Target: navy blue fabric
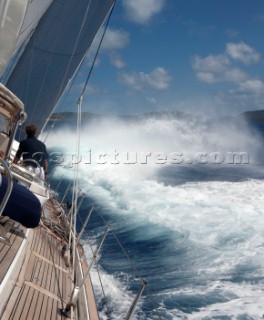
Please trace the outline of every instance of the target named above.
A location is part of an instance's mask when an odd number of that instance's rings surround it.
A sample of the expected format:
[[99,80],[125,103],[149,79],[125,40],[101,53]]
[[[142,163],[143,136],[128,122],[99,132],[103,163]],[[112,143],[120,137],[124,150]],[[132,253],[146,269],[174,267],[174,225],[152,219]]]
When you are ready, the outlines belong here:
[[[53,0],[49,7],[38,24],[25,49],[14,69],[7,83],[7,87],[23,101],[25,102],[29,122],[37,125],[39,129],[42,129],[63,92],[78,67],[85,56],[98,30],[105,18],[114,3],[114,0]],[[20,130],[24,131],[24,125],[22,125]]]
[[[16,154],[16,157],[20,158],[22,154],[24,160],[29,159],[33,159],[37,161],[40,165],[42,168],[44,164],[44,160],[48,160],[48,153],[47,153],[45,144],[37,139],[35,136],[28,136],[28,138],[24,140],[21,141],[18,150]],[[30,162],[27,164],[34,166],[34,163]]]
[[[14,181],[13,189],[8,202],[2,214],[3,216],[7,216],[16,221],[21,223],[24,226],[28,228],[34,228],[38,226],[40,221],[41,215],[41,206],[40,202],[36,196],[30,191],[23,186],[18,184]],[[2,182],[0,188],[0,202],[2,202],[5,193],[7,188],[7,181],[6,177],[2,176]]]

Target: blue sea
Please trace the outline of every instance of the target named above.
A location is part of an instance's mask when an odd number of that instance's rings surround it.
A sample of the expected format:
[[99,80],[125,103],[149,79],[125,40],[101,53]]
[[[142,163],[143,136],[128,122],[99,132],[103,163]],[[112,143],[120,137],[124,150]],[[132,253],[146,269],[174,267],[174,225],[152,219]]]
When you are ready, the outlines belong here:
[[[76,141],[74,129],[65,123],[49,135],[47,142],[54,168],[51,184],[61,197],[72,179],[75,163],[79,162],[78,174],[81,206],[78,218],[79,229],[93,204],[94,209],[82,240],[87,257],[91,256],[103,236],[107,224],[112,225],[91,273],[101,319],[123,319],[141,285],[142,278],[148,282],[136,310],[133,319],[264,319],[264,211],[263,124],[243,121],[222,121],[202,122],[164,117],[160,119],[151,117],[137,122],[105,119],[83,124],[82,128],[80,158],[75,157]],[[70,201],[70,192],[66,199]]]

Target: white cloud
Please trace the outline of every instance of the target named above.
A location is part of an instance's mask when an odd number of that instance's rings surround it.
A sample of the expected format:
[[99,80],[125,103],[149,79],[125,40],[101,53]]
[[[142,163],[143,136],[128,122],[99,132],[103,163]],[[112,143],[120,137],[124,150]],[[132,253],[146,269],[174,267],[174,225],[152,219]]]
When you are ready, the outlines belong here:
[[120,30],[108,28],[105,35],[102,45],[102,49],[111,51],[121,49],[125,47],[126,47],[129,42],[129,34],[126,32],[122,30]]
[[[128,45],[130,40],[129,37],[129,33],[123,30],[108,28],[102,43],[101,52],[109,56],[111,63],[118,68],[123,68],[126,64],[123,60],[119,52],[120,50],[124,48]],[[102,35],[102,31],[97,34],[94,40],[92,46],[88,52],[87,59],[87,64],[90,65],[95,57]],[[96,60],[95,66],[100,65],[100,54]]]
[[240,61],[246,64],[249,64],[258,62],[260,59],[260,54],[254,49],[243,42],[239,43],[228,43],[226,46],[226,51],[227,53],[232,59]]
[[193,65],[194,70],[204,71],[209,72],[216,73],[223,72],[229,65],[230,64],[228,59],[223,55],[217,55],[219,56],[214,55],[210,55],[205,58],[200,58],[199,56],[195,56],[194,58]]
[[150,21],[150,20],[153,16],[161,11],[164,5],[165,1],[166,0],[123,0],[123,5],[125,9],[126,13],[126,14],[130,20],[137,23],[144,24]]
[[111,63],[116,67],[119,69],[124,68],[126,65],[126,63],[119,54],[115,53],[113,53],[109,55]]
[[260,61],[260,54],[255,50],[243,42],[239,43],[227,43],[226,50],[224,54],[216,55],[210,55],[204,58],[198,57],[200,56],[195,56],[192,61],[192,67],[196,74],[198,79],[202,81],[210,84],[218,82],[227,82],[240,83],[248,79],[248,75],[240,69],[232,65],[233,60],[242,62],[247,65]]
[[264,93],[264,83],[260,80],[248,80],[239,84],[239,91],[244,92],[249,94],[258,95],[263,95]]
[[238,68],[232,68],[225,70],[223,74],[223,81],[234,82],[234,83],[238,83],[246,79],[247,77],[246,73],[245,73]]
[[202,59],[200,56],[195,56],[192,62],[192,67],[196,74],[199,80],[210,84],[218,82],[238,82],[242,81],[246,79],[246,74],[239,69],[232,67],[228,58],[224,55],[210,55]]
[[171,77],[168,72],[164,68],[158,67],[148,74],[143,72],[126,73],[122,73],[120,76],[120,81],[124,84],[135,90],[143,91],[146,90],[150,89],[159,90],[166,90],[169,86],[170,80],[171,82]]
[[147,97],[146,100],[151,103],[154,104],[158,103],[157,102],[157,100],[153,97]]
[[[259,79],[259,77],[250,75],[251,68],[250,64],[260,62],[261,58],[259,53],[253,48],[242,42],[239,43],[227,43],[225,52],[223,54],[215,55],[209,55],[205,57],[195,56],[192,60],[192,67],[198,79],[203,82],[210,84],[222,82],[228,82],[232,85],[227,89],[229,90],[219,91],[217,97],[221,101],[227,106],[227,105],[245,110],[249,108],[256,109],[263,105],[264,101],[264,84],[263,79]],[[238,63],[241,63],[241,69],[237,67]],[[248,74],[245,70],[249,70]]]
[[102,43],[102,50],[108,55],[111,62],[114,66],[120,69],[126,66],[126,63],[121,56],[119,52],[122,49],[126,47],[129,43],[129,33],[123,30],[114,29],[108,28],[105,35],[104,39]]

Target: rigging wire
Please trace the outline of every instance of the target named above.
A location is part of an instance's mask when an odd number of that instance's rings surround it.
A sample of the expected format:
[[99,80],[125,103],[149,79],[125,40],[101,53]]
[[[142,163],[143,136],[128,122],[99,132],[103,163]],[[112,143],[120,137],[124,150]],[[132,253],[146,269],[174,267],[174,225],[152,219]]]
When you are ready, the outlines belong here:
[[[87,18],[90,8],[91,0],[90,0],[86,8],[85,14],[79,31],[75,41],[72,53],[66,69],[64,73],[64,76],[61,82],[61,85],[58,91],[57,97],[56,97],[55,101],[59,102],[59,96],[61,93],[62,88],[65,81],[66,76],[69,70],[75,53],[77,49],[78,44]],[[54,108],[52,111],[53,112],[56,107],[56,104]],[[79,71],[80,64],[77,69]],[[78,74],[76,73],[76,71],[74,75]],[[84,58],[82,59],[83,61],[84,59]],[[67,87],[66,85],[66,87],[65,90]],[[64,96],[64,91],[63,94]],[[45,140],[46,142],[46,137]],[[83,56],[85,57],[85,55]]]
[[[79,151],[80,151],[79,147],[80,139],[79,141],[80,135],[79,137],[81,125],[81,113],[83,97],[89,82],[100,48],[105,35],[110,18],[113,10],[113,6],[110,14],[107,20],[100,42],[93,60],[93,62],[80,95],[78,103],[77,129],[77,152],[76,150],[77,158],[77,163],[76,174],[75,178],[78,178],[78,171],[79,155],[80,157]],[[131,259],[121,243],[115,232],[111,229],[110,229],[117,243],[121,249],[123,253],[128,260],[137,277],[144,281],[134,261]],[[77,207],[78,191],[73,197],[74,208],[73,221],[70,223],[74,225],[73,229],[75,233],[73,237],[73,246],[75,249],[76,232],[76,218],[78,211],[76,211]],[[159,312],[153,298],[151,294],[148,285],[147,287],[147,294],[154,309],[157,314],[158,318],[161,319]],[[98,266],[96,264],[96,270],[98,274],[99,280],[102,290],[104,297],[106,297],[101,278]],[[104,222],[106,226],[107,224],[105,220],[98,212],[98,214]],[[93,250],[91,245],[89,244],[92,253],[94,254],[94,250]],[[73,266],[75,263],[75,255],[74,253],[73,260]],[[73,83],[72,79],[69,87],[70,89]],[[74,189],[77,187],[77,183],[75,183]],[[69,240],[69,244],[71,244],[71,240]],[[84,60],[83,60],[80,65],[81,66]],[[44,138],[47,139],[48,135]],[[73,252],[76,253],[74,249]],[[55,124],[55,119],[54,122]]]
[[96,53],[94,57],[93,62],[87,77],[82,91],[81,96],[83,96],[86,90],[86,88],[90,79],[91,74],[95,64],[95,62],[97,58],[99,51],[101,47],[102,42],[105,36],[106,31],[108,27],[110,19],[112,15],[116,1],[115,1],[112,7],[109,15],[108,16],[104,30],[101,38],[100,41],[99,45],[98,45]]
[[[95,266],[98,276],[100,284],[104,298],[106,299],[105,290],[104,292],[103,284],[102,282],[100,273],[98,265],[96,263],[96,266]],[[88,241],[88,245],[94,257],[95,252],[92,247],[90,243]],[[83,228],[84,224],[84,223],[78,210],[78,212],[79,219]],[[88,239],[89,241],[89,237],[88,235]]]
[[[69,237],[69,247],[73,239],[73,266],[75,263],[75,248],[76,222],[78,194],[78,175],[79,169],[80,147],[81,123],[82,103],[84,94],[94,66],[100,48],[112,13],[114,5],[113,5],[109,14],[105,28],[95,55],[93,62],[80,95],[77,104],[77,117],[76,140],[76,150],[77,162],[75,166],[74,175],[74,182],[72,200],[74,210],[74,214],[71,217],[70,226],[73,230],[74,235]],[[89,1],[80,30],[78,34],[68,67],[66,71],[69,69],[72,59],[77,48],[78,43],[87,18],[90,7],[91,0]],[[62,82],[65,80],[66,72],[64,78]]]
[[[118,238],[118,237],[111,227],[109,231],[110,231],[114,237],[121,250],[122,251],[129,262],[131,267],[134,271],[136,276],[139,278],[140,278],[141,282],[145,281],[141,275],[140,272],[137,267],[135,262],[131,259],[123,246]],[[161,320],[161,318],[157,307],[147,285],[146,287],[148,288],[147,291],[151,303],[156,312],[158,317],[159,317],[159,320]],[[101,219],[105,225],[109,225],[108,224],[104,218],[100,213],[96,212]]]
[[[62,107],[66,99],[67,95],[71,89],[73,85],[75,79],[79,71],[83,65],[85,60],[87,56],[87,54],[90,48],[87,48],[87,50],[84,56],[72,77],[69,81],[61,97],[58,101],[52,112],[53,113],[59,104],[59,110],[58,108],[57,116],[53,121],[53,122],[48,131],[44,140],[44,142],[46,141],[50,133],[53,129],[58,118],[58,114]],[[109,24],[110,19],[112,15],[116,1],[114,1],[114,3],[107,18],[101,38],[91,65],[82,91],[80,95],[80,96],[84,95],[95,64],[103,40],[107,29]],[[43,132],[46,126],[48,121],[47,121],[44,126],[42,130],[42,132]]]
[[[76,225],[77,211],[78,205],[77,207],[78,193],[78,187],[79,159],[80,159],[80,147],[81,127],[81,123],[82,105],[84,94],[94,66],[95,65],[95,61],[98,55],[99,50],[103,41],[110,18],[112,14],[114,5],[113,5],[110,12],[108,16],[107,22],[102,36],[94,58],[93,63],[88,74],[82,91],[79,97],[77,105],[78,108],[77,117],[76,144],[76,150],[77,162],[75,166],[74,175],[74,185],[72,201],[74,208],[74,213],[71,218],[71,223],[70,227],[73,228],[73,237],[69,236],[69,247],[72,241],[73,249],[73,266],[75,265],[76,253],[75,254],[76,244]],[[78,42],[88,14],[90,6],[90,2],[89,1],[85,14],[79,34],[76,41],[74,51],[76,50]],[[74,280],[74,268],[72,276]],[[70,62],[68,66],[69,68]],[[73,53],[72,56],[73,58]]]
[[58,91],[58,94],[56,100],[57,102],[64,82],[68,71],[70,68],[72,61],[73,58],[76,52],[77,48],[82,32],[85,25],[86,20],[90,9],[91,0],[90,0],[87,6],[84,17],[82,21],[82,23],[74,45],[70,60],[65,71],[64,76],[61,82],[61,85]]
[[[78,102],[77,124],[76,135],[76,151],[77,161],[75,165],[74,172],[74,180],[72,199],[72,203],[73,209],[71,217],[70,228],[73,229],[73,235],[72,237],[70,232],[69,242],[69,246],[70,248],[72,243],[73,251],[73,266],[75,266],[76,256],[76,220],[78,208],[78,201],[79,191],[78,187],[79,169],[80,149],[80,145],[81,123],[81,118],[82,102],[82,98],[81,96]],[[72,275],[72,279],[74,279],[75,278],[74,269],[73,267]]]
[[[76,226],[76,222],[78,203],[78,175],[79,169],[80,145],[80,139],[81,119],[82,105],[83,97],[87,88],[95,63],[110,20],[116,0],[113,5],[109,15],[101,38],[89,72],[79,98],[77,105],[78,105],[77,120],[76,148],[77,162],[76,168],[74,174],[74,190],[73,194],[72,199],[74,214],[71,215],[71,228],[73,225],[74,234],[70,233],[69,242],[69,246],[73,241],[73,267],[75,264],[75,254]],[[110,229],[116,241],[124,254],[130,263],[132,268],[140,279],[144,281],[135,263],[131,259],[125,250],[119,239],[114,231]],[[69,68],[77,46],[81,32],[84,26],[85,20],[83,20],[82,26],[77,38],[72,55],[64,76],[62,84],[65,79],[66,74]],[[151,302],[158,315],[159,319],[161,319],[159,313],[152,297],[148,288],[148,295],[151,299]],[[98,266],[96,268],[98,273],[99,279],[102,289],[104,296],[105,294],[102,283],[99,271]],[[69,91],[73,84],[73,78],[77,75],[77,71],[70,81],[67,90]],[[45,142],[51,130],[54,127],[55,121],[54,119],[53,125],[46,136]],[[85,60],[85,56],[79,66],[77,70],[79,70]],[[85,19],[86,19],[88,12],[90,1],[85,14]],[[105,219],[98,213],[98,214],[107,226]],[[89,243],[89,245],[93,254],[95,253]],[[66,94],[63,95],[65,98]]]

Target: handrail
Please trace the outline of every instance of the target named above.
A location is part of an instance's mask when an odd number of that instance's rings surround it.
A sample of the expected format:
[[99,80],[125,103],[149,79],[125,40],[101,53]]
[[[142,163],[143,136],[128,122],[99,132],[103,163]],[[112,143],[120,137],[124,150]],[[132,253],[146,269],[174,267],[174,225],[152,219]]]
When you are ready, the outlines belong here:
[[143,292],[145,287],[147,284],[148,283],[144,280],[143,280],[140,288],[127,314],[124,320],[129,320],[131,319],[133,315],[138,302]]
[[107,225],[105,232],[103,236],[99,245],[98,245],[94,254],[91,261],[90,262],[87,270],[85,274],[83,275],[81,283],[79,285],[75,285],[72,292],[70,300],[67,304],[65,308],[61,309],[60,310],[61,314],[67,317],[71,316],[70,315],[70,312],[72,307],[76,307],[77,302],[79,297],[80,291],[83,287],[88,277],[92,266],[95,261],[104,242],[110,227],[110,225]]
[[8,165],[4,159],[0,158],[0,164],[3,166],[7,173],[7,183],[8,181],[7,189],[4,196],[2,201],[0,205],[0,216],[2,215],[2,211],[3,212],[11,194],[13,187],[13,183],[12,174],[10,170]]
[[39,170],[39,173],[37,173],[38,178],[40,178],[41,174],[41,169],[42,171],[40,164],[34,159],[30,158],[28,159],[24,159],[20,161],[20,164],[23,166],[27,166],[27,164],[25,163],[29,162],[29,166],[28,164],[29,167],[31,162],[33,164],[36,165]]
[[85,221],[79,234],[76,241],[76,245],[78,245],[82,236],[84,231],[85,231],[86,226],[90,218],[94,208],[94,206],[92,206],[89,211],[88,215]]
[[[71,317],[72,308],[74,309],[77,305],[77,303],[80,293],[83,288],[87,278],[90,274],[91,269],[105,240],[107,233],[110,231],[114,237],[117,243],[123,252],[130,263],[132,267],[138,274],[141,281],[141,286],[138,291],[126,315],[121,319],[126,320],[131,320],[135,312],[136,308],[145,288],[147,288],[147,281],[142,277],[134,264],[131,260],[128,254],[122,245],[114,231],[110,227],[110,225],[106,223],[105,219],[101,216],[99,212],[96,212],[97,214],[102,220],[106,226],[106,229],[100,242],[95,251],[91,247],[92,255],[91,259],[89,263],[86,272],[82,276],[80,281],[75,280],[73,286],[71,296],[65,307],[59,310],[61,314],[66,317]],[[81,230],[75,241],[76,245],[78,245],[81,238],[89,220],[94,208],[92,205]],[[159,312],[153,300],[149,291],[148,290],[147,297],[151,298],[151,302],[157,315],[158,319],[162,320]],[[72,229],[71,232],[72,237],[75,236]],[[65,196],[68,191],[69,185],[64,195]],[[80,257],[78,255],[78,261],[80,261]],[[103,288],[102,286],[103,294],[104,292]],[[98,273],[100,278],[99,271]]]

